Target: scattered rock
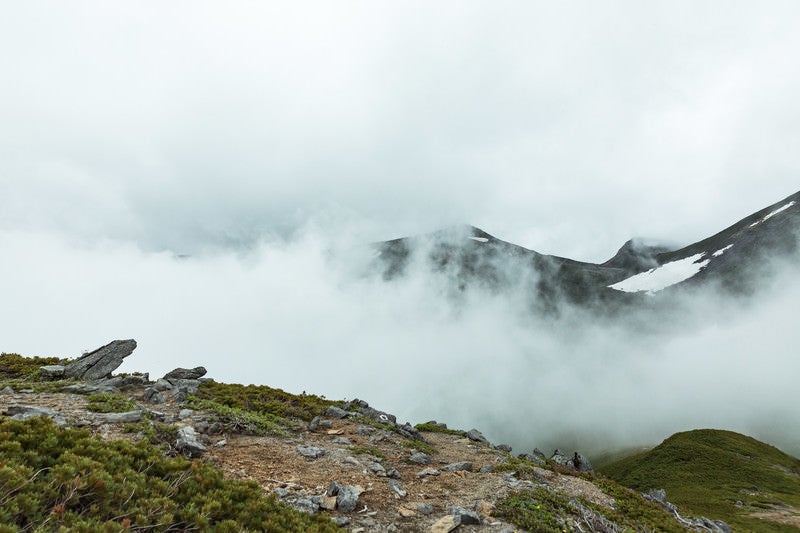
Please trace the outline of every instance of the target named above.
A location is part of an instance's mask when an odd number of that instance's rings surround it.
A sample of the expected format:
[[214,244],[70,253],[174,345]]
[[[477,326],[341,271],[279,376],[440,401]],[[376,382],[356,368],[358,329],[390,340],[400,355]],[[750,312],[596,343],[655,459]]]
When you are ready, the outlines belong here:
[[355,430],[353,432],[354,434],[362,436],[369,436],[375,433],[376,429],[371,427],[365,426],[360,426]]
[[176,448],[180,451],[187,454],[191,457],[199,457],[206,451],[206,447],[197,440],[197,434],[194,428],[190,426],[183,426],[178,429],[178,438],[176,444]]
[[273,492],[277,497],[282,498],[288,496],[289,492],[287,489],[281,487],[273,490]]
[[593,472],[592,467],[587,458],[577,452],[574,453],[573,457],[568,457],[559,450],[557,448],[550,459],[554,463],[561,467],[582,472]]
[[316,513],[319,508],[319,504],[311,498],[305,497],[300,497],[293,501],[289,502],[291,506],[300,511],[305,512],[312,515]]
[[321,496],[319,503],[319,507],[325,510],[331,511],[336,509],[337,502],[337,498],[334,496]]
[[490,473],[494,472],[494,468],[493,465],[485,465],[478,471],[481,473]]
[[572,460],[573,466],[577,471],[582,472],[594,472],[591,464],[587,458],[581,454],[575,452]]
[[98,415],[97,419],[103,423],[115,424],[140,422],[142,419],[142,411],[138,410],[118,413],[105,413]]
[[119,389],[102,381],[91,383],[78,383],[62,387],[60,391],[64,392],[80,394],[92,394],[105,392],[112,393],[120,393]]
[[496,446],[495,445],[495,449],[508,453],[512,452],[512,448],[510,445],[504,444],[500,444]]
[[309,458],[316,459],[325,455],[325,450],[317,447],[311,446],[300,445],[296,447],[297,452],[303,456]]
[[460,471],[465,471],[472,472],[474,469],[472,463],[464,461],[462,462],[458,462],[449,464],[440,468],[443,471],[453,472]]
[[145,389],[143,399],[146,403],[156,404],[164,404],[167,400],[166,396],[162,392],[158,392],[156,388],[152,387]]
[[333,445],[334,444],[346,445],[350,445],[352,444],[350,440],[348,438],[344,437],[337,437],[332,440]]
[[150,383],[148,372],[143,374],[134,374],[122,377],[120,384],[121,387],[135,387],[148,385]]
[[457,506],[454,506],[450,508],[451,515],[457,517],[458,523],[460,525],[480,525],[480,519],[477,513]]
[[387,424],[394,426],[396,425],[396,418],[394,415],[368,407],[359,407],[358,411],[361,415],[374,420]]
[[422,452],[416,452],[409,457],[409,461],[413,463],[424,465],[428,465],[432,463],[432,459],[430,455]]
[[449,515],[438,520],[428,529],[429,533],[449,533],[454,530],[460,526],[460,522],[457,516]]
[[33,418],[44,417],[50,418],[58,425],[62,427],[66,425],[66,419],[57,412],[51,409],[36,406],[18,405],[12,405],[6,409],[5,414],[15,421],[25,421]]
[[402,435],[413,440],[416,440],[426,442],[422,435],[417,429],[407,422],[406,424],[396,426],[396,431]]
[[167,373],[162,379],[172,382],[175,380],[197,380],[205,375],[207,372],[205,368],[201,366],[191,369],[181,368],[177,368]]
[[397,510],[401,517],[406,518],[411,518],[416,516],[417,514],[416,512],[410,509],[408,509],[404,507],[401,507]]
[[334,406],[330,406],[324,411],[324,416],[331,418],[338,419],[344,418],[348,416],[348,412],[340,408]]
[[399,471],[395,469],[390,469],[390,470],[386,472],[386,476],[393,479],[401,479],[401,475]]
[[326,493],[327,496],[336,496],[342,488],[342,485],[335,481],[332,481],[329,485],[327,490]]
[[407,491],[404,490],[396,480],[392,479],[390,479],[389,484],[390,487],[398,496],[402,498],[406,496],[407,496]]
[[84,355],[66,366],[64,370],[64,375],[69,378],[90,380],[102,378],[108,376],[122,364],[124,358],[128,357],[134,350],[137,346],[136,340],[131,339],[126,340],[116,340],[91,352]]
[[173,385],[168,381],[162,378],[160,378],[153,384],[153,388],[157,391],[161,392],[170,390]]
[[182,409],[179,411],[178,418],[180,419],[184,419],[190,417],[194,412],[194,410],[190,409]]
[[65,373],[65,367],[62,365],[49,365],[40,367],[39,372],[40,378],[44,381],[53,381],[58,380],[63,378]]
[[416,511],[421,514],[426,515],[431,515],[434,511],[434,507],[429,503],[425,502],[421,502],[416,504]]
[[466,433],[467,438],[473,441],[480,442],[485,444],[489,444],[489,441],[485,438],[481,432],[473,428]]
[[334,517],[333,520],[339,527],[343,527],[349,525],[351,522],[350,518],[346,517]]
[[475,505],[475,510],[480,517],[487,518],[491,517],[495,509],[495,505],[489,502],[483,500],[479,500]]
[[360,466],[361,464],[358,460],[351,456],[346,456],[344,459],[344,463],[356,466]]
[[15,392],[13,388],[9,386],[6,386],[6,387],[1,390],[0,389],[0,394],[4,395],[8,395],[16,393]]
[[419,477],[432,476],[436,476],[440,475],[440,471],[436,469],[432,468],[426,468],[416,474]]
[[385,476],[385,469],[381,464],[377,462],[373,462],[369,467],[369,469],[373,472],[377,474],[384,474]]
[[339,489],[336,496],[337,500],[337,507],[340,512],[349,513],[355,510],[358,504],[359,490],[353,486],[347,485]]

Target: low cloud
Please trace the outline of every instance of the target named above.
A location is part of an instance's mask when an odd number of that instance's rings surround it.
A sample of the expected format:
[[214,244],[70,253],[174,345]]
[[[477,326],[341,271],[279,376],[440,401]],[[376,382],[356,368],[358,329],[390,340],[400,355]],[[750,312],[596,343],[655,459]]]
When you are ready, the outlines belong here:
[[433,418],[464,429],[478,427],[494,442],[510,442],[517,449],[563,447],[593,453],[606,448],[656,443],[675,431],[714,426],[749,433],[798,454],[799,429],[796,344],[799,339],[794,312],[800,292],[795,270],[780,275],[752,301],[738,303],[709,291],[669,307],[671,311],[644,321],[601,319],[567,306],[558,318],[530,315],[521,290],[501,292],[479,289],[457,292],[447,274],[431,274],[427,265],[412,263],[406,276],[387,282],[368,269],[375,251],[346,237],[361,234],[350,227],[307,228],[290,241],[261,242],[247,253],[221,253],[181,258],[169,253],[154,253],[115,241],[85,245],[38,232],[0,231],[0,275],[2,350],[27,355],[76,356],[116,338],[136,338],[140,346],[120,370],[149,371],[154,378],[175,367],[204,365],[215,380],[264,384],[298,393],[304,391],[344,399],[361,398],[416,424]]

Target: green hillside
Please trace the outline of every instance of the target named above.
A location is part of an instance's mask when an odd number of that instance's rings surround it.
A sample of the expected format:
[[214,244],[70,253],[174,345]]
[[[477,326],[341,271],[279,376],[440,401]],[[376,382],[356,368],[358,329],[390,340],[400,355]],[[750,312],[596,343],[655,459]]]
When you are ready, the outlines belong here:
[[682,513],[690,515],[701,515],[726,521],[737,531],[797,531],[800,518],[800,460],[786,454],[774,447],[747,436],[728,431],[704,429],[674,434],[654,449],[609,464],[601,469],[602,473],[622,484],[640,491],[664,488],[667,493],[667,499],[678,506]]

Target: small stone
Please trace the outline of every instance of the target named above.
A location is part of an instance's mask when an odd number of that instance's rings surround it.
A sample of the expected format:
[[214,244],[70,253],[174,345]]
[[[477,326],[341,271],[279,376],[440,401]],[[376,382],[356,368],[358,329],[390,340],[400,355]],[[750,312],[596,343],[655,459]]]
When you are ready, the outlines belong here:
[[1,390],[0,389],[0,394],[7,395],[14,394],[15,392],[13,388],[9,386],[6,386],[6,387]]
[[311,498],[305,497],[301,497],[291,502],[290,501],[290,505],[301,512],[305,512],[312,515],[316,513],[319,508],[319,504]]
[[472,463],[464,461],[465,462],[458,462],[449,464],[445,466],[441,467],[441,470],[451,472],[464,471],[473,472],[474,468]]
[[348,415],[347,411],[340,408],[333,406],[329,406],[325,411],[323,415],[330,418],[339,419],[347,417]]
[[485,444],[489,443],[487,439],[483,436],[481,432],[474,428],[466,433],[466,437],[473,441],[480,442]]
[[226,439],[222,439],[214,444],[214,447],[223,447],[228,444]]
[[504,444],[500,444],[495,447],[495,449],[508,453],[512,452],[512,448],[510,445]]
[[333,520],[339,527],[343,527],[349,525],[351,522],[350,518],[346,517],[334,517]]
[[385,474],[385,469],[381,464],[377,462],[373,462],[369,467],[370,470],[375,473],[381,473]]
[[167,398],[162,392],[158,392],[153,386],[149,388],[145,389],[143,398],[145,402],[153,404],[162,404],[166,402]]
[[153,387],[156,391],[161,392],[166,391],[172,388],[172,384],[168,381],[160,377],[153,385]]
[[349,513],[355,510],[358,504],[359,492],[357,488],[353,486],[348,485],[341,488],[336,496],[337,500],[337,507],[340,512]]
[[395,469],[390,469],[390,470],[386,472],[387,477],[394,479],[401,479],[401,475],[399,471]]
[[296,447],[297,452],[303,456],[309,458],[316,459],[325,455],[325,450],[312,446],[308,446],[300,445]]
[[356,466],[360,466],[361,464],[358,460],[351,456],[346,456],[344,459],[344,463],[347,464]]
[[178,428],[177,433],[178,437],[176,443],[176,448],[180,451],[192,457],[199,457],[205,452],[207,448],[197,440],[198,436],[194,428],[190,426],[185,426]]
[[454,530],[460,526],[460,522],[458,517],[450,515],[442,518],[438,520],[428,529],[429,533],[449,533]]
[[277,488],[273,490],[273,492],[277,497],[282,498],[286,497],[289,493],[288,489],[282,488]]
[[485,465],[478,471],[481,473],[491,473],[495,470],[494,469],[493,465]]
[[419,477],[432,476],[436,476],[440,475],[440,471],[433,468],[426,468],[416,474]]
[[352,444],[350,440],[348,438],[344,437],[337,437],[332,440],[333,445],[334,444],[346,445],[350,445]]
[[434,508],[432,504],[425,502],[421,502],[416,504],[416,511],[421,514],[425,515],[429,515],[434,512]]
[[320,508],[331,511],[336,509],[337,502],[337,498],[334,496],[322,496],[320,499],[319,506]]
[[326,492],[326,496],[336,496],[342,488],[342,485],[335,481],[332,481],[329,485],[327,490]]
[[392,478],[389,482],[389,484],[390,488],[400,497],[402,498],[407,496],[407,491],[403,489],[397,481],[393,479]]
[[457,517],[459,525],[480,525],[480,518],[476,512],[467,510],[461,507],[455,506],[450,509],[452,515]]
[[410,509],[408,509],[404,507],[400,507],[398,510],[399,515],[404,518],[409,518],[414,517],[418,514],[416,512]]
[[194,412],[194,410],[190,409],[182,409],[179,411],[178,418],[180,419],[184,419],[190,417]]
[[366,426],[359,426],[353,433],[357,435],[364,436],[369,436],[373,434],[376,430],[373,428]]
[[413,454],[409,457],[409,461],[417,464],[428,465],[432,463],[432,459],[430,455],[422,452],[418,452]]

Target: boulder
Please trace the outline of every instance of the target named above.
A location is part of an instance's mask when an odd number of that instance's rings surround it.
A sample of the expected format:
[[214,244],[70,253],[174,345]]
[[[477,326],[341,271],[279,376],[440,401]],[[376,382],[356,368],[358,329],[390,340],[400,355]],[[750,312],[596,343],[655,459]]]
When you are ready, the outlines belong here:
[[177,368],[167,373],[167,374],[162,378],[171,382],[176,379],[181,380],[197,380],[206,374],[208,372],[204,367],[200,366],[191,369],[181,368]]
[[134,350],[137,346],[136,340],[131,339],[126,340],[115,340],[110,343],[84,355],[66,366],[64,370],[64,375],[69,378],[91,380],[102,378],[108,376],[122,364],[124,358],[128,357]]
[[418,452],[413,454],[409,457],[409,461],[413,463],[424,465],[428,465],[432,463],[432,459],[430,455],[422,452]]
[[483,436],[481,432],[474,428],[466,433],[466,437],[473,441],[480,442],[485,444],[489,444],[489,441]]
[[6,386],[6,387],[1,390],[0,389],[0,394],[6,395],[10,395],[15,393],[14,389],[12,387],[8,386]]
[[65,367],[62,365],[49,365],[40,367],[39,372],[40,378],[44,381],[53,381],[58,380],[63,378],[65,373]]
[[330,418],[339,419],[344,418],[348,415],[347,411],[337,407],[333,406],[329,406],[324,412],[324,416]]
[[56,424],[62,427],[66,425],[66,420],[57,412],[51,409],[36,406],[16,405],[12,405],[6,409],[5,414],[13,420],[19,421],[23,421],[34,418],[45,417],[52,419]]
[[472,462],[461,461],[463,462],[457,462],[449,464],[445,466],[441,467],[441,470],[450,472],[465,471],[472,472],[474,469]]
[[471,511],[458,506],[454,506],[450,508],[451,515],[457,517],[459,525],[478,525],[481,523],[478,515],[475,511]]
[[340,488],[336,496],[337,500],[337,508],[340,512],[349,513],[355,510],[357,506],[360,492],[356,487],[348,485]]
[[296,449],[299,454],[307,458],[316,459],[325,455],[325,450],[317,447],[311,446],[297,445]]
[[407,491],[403,489],[397,481],[393,479],[390,479],[389,484],[390,488],[400,497],[402,498],[406,496],[407,496]]
[[199,457],[206,451],[206,447],[197,440],[198,436],[194,428],[190,426],[183,426],[178,429],[178,437],[176,443],[176,448],[180,451],[192,457]]

